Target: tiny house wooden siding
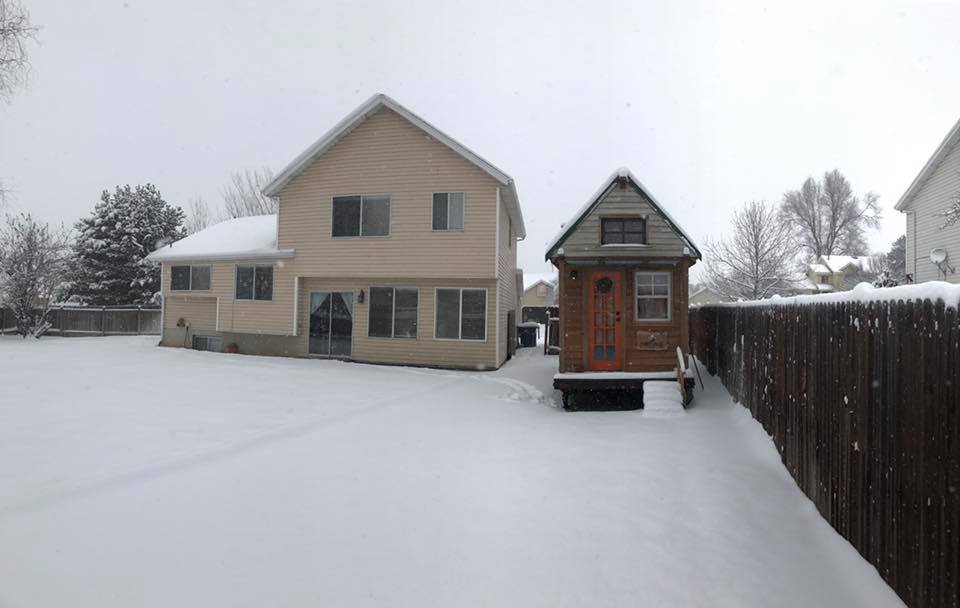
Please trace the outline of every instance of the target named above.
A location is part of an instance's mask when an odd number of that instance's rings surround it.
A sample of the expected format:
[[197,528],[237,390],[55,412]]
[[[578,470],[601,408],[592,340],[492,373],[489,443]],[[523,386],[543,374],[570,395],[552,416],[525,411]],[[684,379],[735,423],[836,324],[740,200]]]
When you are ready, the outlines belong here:
[[709,306],[690,310],[691,342],[693,351],[769,432],[789,472],[826,520],[862,554],[911,608],[958,606],[960,570],[960,328],[957,310],[939,303],[902,301],[893,303],[837,303],[755,306]]

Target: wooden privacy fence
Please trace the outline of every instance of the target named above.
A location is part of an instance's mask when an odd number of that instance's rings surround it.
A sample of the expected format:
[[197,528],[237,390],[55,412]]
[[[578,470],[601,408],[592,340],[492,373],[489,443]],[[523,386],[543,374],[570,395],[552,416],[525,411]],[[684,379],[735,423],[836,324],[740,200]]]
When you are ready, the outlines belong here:
[[[48,333],[54,335],[71,335],[82,336],[105,335],[160,335],[161,312],[159,307],[147,306],[103,307],[73,307],[67,306],[53,308],[47,317],[53,325]],[[0,333],[16,333],[16,320],[12,310],[0,307]]]
[[708,306],[691,310],[691,349],[770,433],[788,470],[825,519],[861,553],[911,608],[957,606],[960,571],[960,336],[957,310],[939,303],[902,301]]

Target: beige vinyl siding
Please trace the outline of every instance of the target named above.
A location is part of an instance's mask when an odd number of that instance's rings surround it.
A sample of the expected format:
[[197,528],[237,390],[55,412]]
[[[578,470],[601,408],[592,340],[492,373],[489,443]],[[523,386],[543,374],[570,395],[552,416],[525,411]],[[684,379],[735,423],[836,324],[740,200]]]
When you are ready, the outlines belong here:
[[[216,335],[216,321],[217,297],[190,295],[178,295],[165,298],[164,306],[161,344],[167,346],[192,346],[192,335]],[[181,318],[184,322],[184,326],[179,328],[178,323]]]
[[[289,268],[289,260],[254,260],[203,262],[211,267],[211,289],[202,291],[170,291],[170,268],[175,265],[186,265],[189,263],[163,263],[162,282],[162,291],[167,303],[164,321],[165,325],[178,305],[176,301],[180,298],[219,298],[219,331],[226,332],[278,335],[291,335],[293,328],[293,276]],[[273,300],[235,300],[235,276],[237,264],[273,264]]]
[[[491,368],[495,366],[495,298],[496,280],[454,280],[450,279],[394,278],[353,279],[337,278],[300,278],[299,282],[300,287],[298,333],[296,351],[305,357],[308,353],[309,339],[310,293],[314,291],[346,291],[354,293],[352,359],[367,362],[463,368]],[[478,288],[487,290],[486,340],[434,340],[435,314],[435,292],[436,288]],[[418,306],[417,338],[368,337],[370,286],[417,288],[419,293]],[[365,292],[365,303],[359,303],[357,297],[361,289]]]
[[951,199],[960,192],[960,144],[956,144],[918,191],[905,211],[907,215],[906,248],[907,272],[913,274],[916,282],[944,279],[943,273],[938,274],[938,268],[928,260],[931,249],[942,247],[947,250],[949,264],[957,269],[958,273],[947,274],[945,280],[960,284],[960,223],[943,229],[944,218],[940,214],[949,206]]
[[506,361],[508,333],[510,329],[508,325],[508,315],[509,311],[515,311],[514,320],[515,324],[520,321],[520,311],[516,310],[517,302],[516,284],[517,256],[517,248],[516,233],[511,233],[510,219],[505,205],[501,203],[499,215],[499,223],[500,227],[497,243],[498,252],[497,261],[497,269],[499,297],[499,337],[497,345],[497,357],[498,365]]
[[[279,194],[279,249],[296,249],[296,256],[290,262],[296,275],[338,277],[419,276],[495,279],[496,181],[486,173],[391,110],[382,107],[298,175]],[[390,220],[389,237],[332,237],[332,198],[336,196],[362,194],[390,195]],[[432,195],[436,192],[464,192],[464,227],[462,231],[432,231]]]
[[[561,245],[566,257],[588,257],[627,258],[650,257],[683,257],[684,242],[658,213],[645,197],[628,185],[624,190],[615,184],[612,189],[604,198],[581,222]],[[647,246],[601,246],[601,217],[636,217],[646,217]]]

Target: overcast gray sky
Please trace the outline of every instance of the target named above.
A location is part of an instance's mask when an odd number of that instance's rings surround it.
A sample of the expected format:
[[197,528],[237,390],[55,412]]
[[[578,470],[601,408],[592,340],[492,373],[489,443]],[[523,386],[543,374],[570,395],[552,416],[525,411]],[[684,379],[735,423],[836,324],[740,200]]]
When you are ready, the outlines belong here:
[[883,228],[870,238],[873,248],[885,250],[906,224],[892,207],[960,114],[960,2],[556,2],[306,2],[33,0],[26,3],[41,31],[29,87],[0,108],[0,177],[15,189],[11,208],[70,224],[91,210],[102,189],[125,183],[155,183],[168,201],[182,204],[196,194],[215,205],[231,170],[267,166],[278,170],[368,96],[384,91],[516,178],[529,235],[519,249],[521,266],[529,272],[546,271],[542,250],[556,231],[614,168],[627,164],[698,242],[723,234],[733,208],[750,199],[776,200],[807,177],[837,167],[851,179],[856,192],[877,191],[884,210]]

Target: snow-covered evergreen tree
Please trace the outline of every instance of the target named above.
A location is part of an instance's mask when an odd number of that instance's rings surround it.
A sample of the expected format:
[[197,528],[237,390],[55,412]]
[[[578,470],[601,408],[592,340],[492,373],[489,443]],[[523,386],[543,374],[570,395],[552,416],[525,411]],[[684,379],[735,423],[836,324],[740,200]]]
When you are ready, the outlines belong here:
[[118,186],[114,194],[104,191],[91,216],[83,219],[76,226],[78,236],[76,240],[68,290],[71,299],[90,305],[117,305],[149,302],[160,289],[159,265],[144,260],[147,255],[163,244],[186,236],[183,226],[184,212],[179,208],[166,203],[155,186],[148,184],[144,186]]
[[944,228],[960,223],[960,192],[957,192],[953,197],[947,209],[942,214],[945,219],[944,225],[941,227]]

